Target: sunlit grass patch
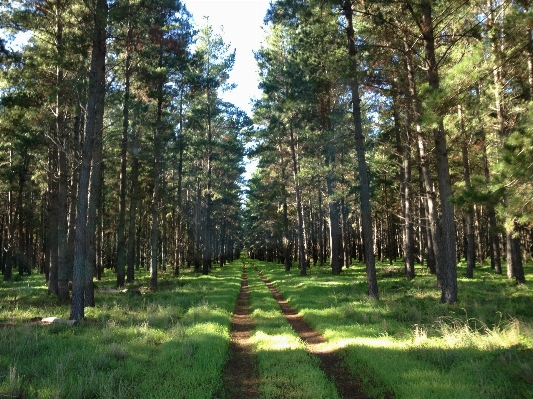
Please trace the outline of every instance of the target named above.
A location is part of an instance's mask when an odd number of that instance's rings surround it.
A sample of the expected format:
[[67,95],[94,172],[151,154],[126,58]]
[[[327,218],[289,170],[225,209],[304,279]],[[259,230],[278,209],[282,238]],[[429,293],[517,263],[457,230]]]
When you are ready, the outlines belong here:
[[269,351],[277,351],[286,350],[303,349],[304,346],[300,340],[296,337],[292,331],[282,334],[268,335],[261,331],[257,331],[254,335],[252,341],[255,345],[258,351],[264,350]]
[[261,398],[269,398],[320,399],[324,398],[333,399],[338,398],[335,386],[329,381],[319,367],[318,359],[308,353],[303,342],[291,328],[268,289],[255,272],[251,271],[248,274],[248,282],[251,295],[252,316],[255,326],[255,331],[251,337],[252,344],[257,352],[259,372],[262,383],[260,388]]
[[[24,277],[24,281],[11,283],[10,290],[3,285],[0,294],[0,396],[19,388],[18,396],[26,398],[145,398],[211,398],[220,387],[222,367],[227,357],[231,313],[239,291],[242,266],[230,265],[221,269],[214,269],[211,276],[201,277],[185,269],[179,278],[162,273],[158,292],[139,295],[130,291],[136,288],[145,293],[148,273],[141,271],[126,293],[106,293],[102,288],[115,286],[115,277],[110,271],[98,284],[95,294],[96,308],[86,308],[86,318],[75,327],[60,325],[43,326],[36,322],[29,322],[32,317],[54,316],[68,318],[70,307],[69,303],[59,303],[47,294],[46,286],[37,283],[43,276],[35,275]],[[30,291],[24,297],[20,293],[29,286]]]
[[392,265],[377,263],[380,301],[370,300],[366,294],[366,278],[363,263],[343,270],[341,276],[332,276],[329,267],[311,267],[308,277],[285,273],[282,266],[269,263],[256,262],[258,266],[305,319],[331,342],[344,348],[346,363],[353,373],[362,376],[369,393],[378,396],[392,390],[398,398],[531,398],[531,382],[533,378],[533,295],[532,290],[533,268],[530,262],[526,268],[527,284],[519,285],[502,275],[495,275],[488,265],[477,265],[474,279],[466,279],[461,264],[458,272],[459,302],[453,305],[440,304],[440,295],[435,276],[418,266],[416,279],[407,282],[400,261]]

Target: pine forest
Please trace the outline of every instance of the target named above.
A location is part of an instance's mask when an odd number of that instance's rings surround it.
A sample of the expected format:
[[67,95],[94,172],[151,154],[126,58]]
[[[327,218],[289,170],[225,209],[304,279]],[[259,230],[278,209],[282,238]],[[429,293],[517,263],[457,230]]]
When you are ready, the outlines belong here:
[[[266,37],[255,54],[261,98],[254,99],[251,115],[221,97],[240,83],[229,78],[238,53],[206,20],[196,25],[183,0],[0,0],[0,270],[0,335],[12,328],[9,319],[33,283],[42,287],[29,303],[44,312],[37,303],[84,328],[105,319],[104,328],[119,328],[121,316],[94,316],[114,305],[99,300],[104,285],[113,293],[139,295],[148,314],[162,310],[171,284],[194,291],[160,329],[181,327],[180,337],[188,337],[183,319],[199,320],[211,304],[226,296],[209,291],[221,289],[232,265],[254,285],[255,267],[266,283],[267,276],[303,316],[315,300],[328,308],[341,289],[306,295],[300,288],[317,279],[347,283],[346,300],[390,310],[419,339],[422,324],[427,335],[438,334],[422,303],[447,315],[434,319],[444,323],[474,301],[469,282],[475,283],[481,299],[497,295],[483,284],[496,280],[502,288],[499,304],[513,303],[514,310],[491,309],[510,325],[521,319],[511,361],[494,355],[517,391],[486,391],[484,397],[530,398],[533,391],[533,299],[530,282],[533,262],[533,0],[273,0],[264,18]],[[0,397],[225,397],[219,385],[173,396],[132,390],[121,393],[117,375],[111,393],[102,391],[103,382],[91,393],[81,386],[44,394],[43,387],[27,388],[17,382],[15,363],[19,362],[19,379],[32,374],[30,366],[24,373],[20,354],[10,361],[0,357]],[[400,386],[379,376],[380,363],[368,366],[376,355],[370,354],[354,366],[367,396],[350,396],[351,388],[316,397],[431,397],[447,397],[434,394],[403,395]],[[369,336],[394,335],[384,316],[360,317],[352,308],[353,325],[375,324]],[[460,361],[444,349],[433,364],[419,346],[415,357],[449,371]],[[202,344],[190,340],[177,351],[192,368]],[[252,391],[241,397],[313,398],[286,386],[283,395]],[[113,343],[112,358],[123,362],[136,350]],[[208,366],[217,382],[230,338],[223,340],[220,364]],[[216,309],[232,312],[239,286]],[[421,278],[433,294],[413,294]],[[257,165],[249,179],[243,175],[251,158]],[[465,315],[466,329],[483,334]],[[312,318],[310,324],[324,334],[328,329]],[[193,316],[185,316],[194,302],[200,305]],[[478,397],[466,391],[449,397]],[[488,333],[498,323],[484,320]],[[371,377],[358,373],[367,365]],[[150,295],[164,295],[150,303]]]

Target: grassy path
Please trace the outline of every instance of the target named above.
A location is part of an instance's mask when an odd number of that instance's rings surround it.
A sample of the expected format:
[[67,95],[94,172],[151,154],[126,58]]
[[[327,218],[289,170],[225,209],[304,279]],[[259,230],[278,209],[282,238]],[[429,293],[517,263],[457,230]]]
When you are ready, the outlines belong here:
[[[229,359],[224,369],[223,379],[225,388],[224,398],[291,397],[289,391],[296,392],[296,397],[318,397],[322,394],[310,392],[307,396],[302,392],[298,394],[298,382],[291,382],[290,376],[278,376],[272,368],[262,367],[263,372],[259,378],[258,352],[260,345],[253,345],[254,337],[257,344],[257,337],[269,332],[268,327],[264,329],[260,324],[257,330],[252,315],[259,318],[264,306],[268,301],[259,296],[252,303],[248,283],[247,267],[244,264],[240,293],[237,301],[232,319],[230,352]],[[312,359],[301,358],[309,361],[309,367],[321,369],[323,376],[332,382],[331,389],[337,393],[330,392],[331,397],[339,397],[345,399],[365,399],[370,398],[363,392],[361,381],[344,367],[342,360],[337,348],[331,345],[320,333],[315,330],[289,306],[287,302],[273,285],[256,267],[255,271],[260,278],[259,282],[253,285],[254,294],[260,295],[266,286],[270,295],[281,311],[282,315],[277,316],[269,315],[269,318],[285,319],[285,323],[280,320],[276,322],[281,325],[288,323],[294,332],[301,341],[307,354]],[[278,359],[278,364],[285,363],[279,353],[263,350],[260,356]],[[286,369],[294,369],[289,360],[286,364]],[[283,341],[280,335],[278,341]]]
[[[324,372],[335,384],[338,390],[340,397],[344,399],[365,399],[370,398],[363,392],[361,382],[357,377],[353,375],[343,366],[341,358],[338,353],[338,348],[332,345],[318,332],[309,325],[287,302],[271,282],[256,268],[254,268],[270,291],[273,297],[277,302],[283,314],[291,326],[294,330],[306,344],[307,351],[316,356],[320,361],[320,367]],[[395,397],[392,393],[386,397]]]
[[232,317],[231,330],[231,340],[229,348],[230,352],[229,359],[225,366],[223,377],[225,391],[223,396],[234,399],[247,398],[254,398],[258,397],[258,373],[256,365],[257,361],[250,340],[251,333],[255,327],[251,317],[250,294],[248,287],[248,280],[246,266],[244,266],[242,276],[240,293],[237,299],[235,309]]

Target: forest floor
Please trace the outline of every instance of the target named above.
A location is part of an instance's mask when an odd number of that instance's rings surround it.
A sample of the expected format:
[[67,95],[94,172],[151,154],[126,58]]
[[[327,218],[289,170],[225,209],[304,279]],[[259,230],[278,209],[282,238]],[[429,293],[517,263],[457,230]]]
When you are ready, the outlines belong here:
[[[250,305],[250,293],[248,287],[247,269],[246,264],[243,269],[241,288],[232,319],[231,332],[230,358],[225,367],[223,376],[227,397],[236,398],[254,398],[259,397],[259,387],[261,382],[257,368],[256,355],[252,346],[249,341],[254,329],[254,325],[251,315],[253,311]],[[362,388],[362,381],[356,376],[350,373],[343,365],[341,352],[342,348],[332,346],[320,333],[315,330],[292,308],[269,280],[255,267],[253,272],[258,273],[262,280],[266,284],[274,298],[278,303],[283,314],[293,329],[305,343],[307,351],[319,359],[321,369],[336,386],[340,397],[344,399],[368,399]],[[391,392],[386,394],[386,398],[394,398],[394,394]]]

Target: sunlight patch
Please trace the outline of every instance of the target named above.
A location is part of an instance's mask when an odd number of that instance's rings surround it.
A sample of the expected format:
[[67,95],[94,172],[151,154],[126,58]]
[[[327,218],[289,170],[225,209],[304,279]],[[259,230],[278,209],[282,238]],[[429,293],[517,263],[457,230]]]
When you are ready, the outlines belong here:
[[263,332],[259,331],[255,333],[253,338],[257,345],[258,350],[280,351],[287,350],[301,349],[303,345],[300,339],[296,337],[289,334],[285,334],[269,335]]

